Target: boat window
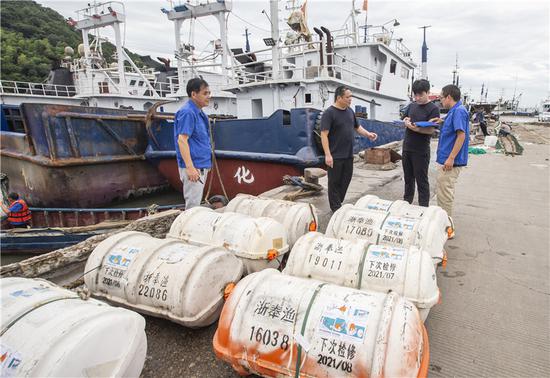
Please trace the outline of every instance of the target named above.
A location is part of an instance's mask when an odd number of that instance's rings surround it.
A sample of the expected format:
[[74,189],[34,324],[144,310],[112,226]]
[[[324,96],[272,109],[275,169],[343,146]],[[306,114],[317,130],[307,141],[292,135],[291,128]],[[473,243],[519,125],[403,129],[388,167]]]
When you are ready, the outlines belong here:
[[392,59],[390,63],[390,73],[395,74],[396,72],[397,63],[396,61]]
[[136,84],[136,80],[131,80],[129,85],[132,86],[134,86]]
[[407,68],[403,67],[401,69],[401,77],[407,79],[409,78],[409,70]]
[[305,96],[305,103],[309,104],[312,103],[312,98],[311,93],[306,93]]
[[100,82],[98,83],[99,87],[99,92],[100,94],[109,93],[109,86],[108,82]]
[[144,85],[145,82],[143,81],[139,81],[138,86],[140,86],[140,87]]
[[0,128],[4,131],[10,131],[15,132],[24,133],[25,131],[20,111],[19,107],[11,106],[1,106],[2,118],[2,128]]
[[283,110],[283,126],[290,126],[291,124],[291,116],[290,111],[286,110]]

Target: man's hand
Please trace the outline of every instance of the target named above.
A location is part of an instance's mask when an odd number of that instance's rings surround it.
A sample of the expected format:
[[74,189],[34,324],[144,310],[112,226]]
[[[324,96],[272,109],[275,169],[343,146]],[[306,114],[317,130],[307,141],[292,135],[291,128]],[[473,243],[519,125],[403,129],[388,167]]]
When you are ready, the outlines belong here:
[[454,163],[454,158],[453,158],[449,156],[446,160],[443,166],[443,170],[446,171],[450,171],[453,169]]
[[333,159],[331,155],[325,155],[325,164],[331,168],[333,168]]
[[431,122],[439,124],[439,125],[443,123],[445,121],[442,118],[436,117],[429,120],[429,122]]
[[187,169],[186,167],[186,173],[188,177],[191,182],[196,182],[199,180],[200,176],[199,172],[196,168],[192,167],[188,167]]
[[373,132],[369,132],[369,134],[367,136],[368,139],[372,141],[375,141],[376,140],[378,136],[377,134]]
[[405,117],[403,120],[406,127],[408,127],[412,125],[412,123],[410,121],[410,117]]

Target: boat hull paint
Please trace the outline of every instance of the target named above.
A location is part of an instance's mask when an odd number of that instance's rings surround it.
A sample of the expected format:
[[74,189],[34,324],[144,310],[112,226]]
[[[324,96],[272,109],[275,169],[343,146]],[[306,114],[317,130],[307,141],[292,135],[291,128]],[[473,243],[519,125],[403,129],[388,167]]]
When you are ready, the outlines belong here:
[[43,253],[73,245],[90,237],[120,229],[132,221],[157,212],[176,209],[185,209],[183,204],[157,206],[153,208],[148,207],[128,208],[39,208],[31,207],[32,216],[31,221],[31,228],[25,229],[19,228],[11,229],[6,219],[3,219],[0,234],[0,243],[2,254],[12,253],[17,254],[26,254],[30,253],[37,254]]
[[12,130],[2,130],[0,154],[2,158],[3,172],[7,174],[10,181],[10,191],[19,192],[31,206],[44,207],[95,207],[105,205],[115,201],[153,192],[166,186],[166,180],[145,160],[144,155],[148,140],[142,113],[131,116],[125,110],[95,108],[64,105],[32,104],[24,104],[19,108],[22,124]]
[[95,207],[110,203],[114,201],[135,197],[165,188],[164,179],[153,166],[146,161],[133,161],[59,167],[52,167],[39,165],[29,161],[7,156],[2,156],[2,170],[8,175],[10,182],[10,191],[16,192],[26,200],[29,205],[40,207]]
[[2,254],[41,254],[73,245],[85,240],[92,236],[113,230],[101,230],[71,234],[64,234],[62,231],[50,230],[33,233],[8,235],[1,235]]
[[[239,193],[257,195],[281,185],[283,176],[288,175],[294,176],[301,175],[306,167],[320,167],[325,165],[320,139],[317,135],[321,114],[319,110],[307,108],[297,108],[290,111],[279,110],[266,118],[240,120],[234,119],[212,122],[213,137],[215,145],[215,153],[223,184],[230,199]],[[176,161],[173,134],[173,121],[156,119],[149,131],[149,145],[145,154],[146,158],[156,165],[163,176],[167,178],[174,189],[181,191],[182,187]],[[403,139],[404,127],[388,123],[358,118],[360,124],[368,130],[378,133],[378,139],[374,142],[357,135],[354,144],[355,154],[363,149]],[[216,170],[209,175],[209,180],[214,180],[209,195],[223,194]]]
[[[295,176],[303,175],[303,170],[296,166],[272,162],[250,161],[234,159],[220,159],[217,161],[220,172],[221,181],[229,199],[233,198],[240,193],[245,193],[253,195],[258,195],[283,184],[282,177],[286,175]],[[164,177],[166,177],[173,188],[182,192],[182,183],[179,176],[179,172],[175,158],[171,159],[162,159],[158,160],[158,169]],[[216,168],[214,168],[209,174],[205,187],[204,194],[207,194],[209,186],[211,185],[209,196],[224,194]]]

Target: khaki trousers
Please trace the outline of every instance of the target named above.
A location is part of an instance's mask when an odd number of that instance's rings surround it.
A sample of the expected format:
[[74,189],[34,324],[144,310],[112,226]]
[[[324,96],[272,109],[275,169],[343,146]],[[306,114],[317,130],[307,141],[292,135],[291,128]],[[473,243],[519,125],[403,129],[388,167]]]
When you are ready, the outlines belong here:
[[453,169],[449,171],[444,171],[442,165],[439,165],[437,169],[437,184],[436,193],[438,205],[442,208],[447,212],[448,216],[452,216],[452,212],[455,192],[455,185],[459,175],[461,171],[464,167],[453,167]]
[[190,181],[187,175],[185,168],[178,167],[179,171],[180,179],[183,184],[183,191],[185,203],[185,209],[189,209],[193,207],[200,206],[203,194],[204,187],[208,176],[209,169],[199,169],[200,181],[194,182]]

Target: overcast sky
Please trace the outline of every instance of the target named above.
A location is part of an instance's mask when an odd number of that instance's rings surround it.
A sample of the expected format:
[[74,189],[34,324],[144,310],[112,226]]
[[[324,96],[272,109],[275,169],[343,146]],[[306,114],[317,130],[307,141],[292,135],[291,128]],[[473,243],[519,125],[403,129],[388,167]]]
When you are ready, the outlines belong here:
[[[368,0],[368,24],[380,25],[396,17],[400,24],[395,28],[394,37],[403,37],[403,41],[413,53],[413,57],[419,66],[415,77],[420,76],[420,62],[422,38],[421,25],[432,25],[427,31],[428,55],[428,75],[435,91],[452,82],[452,73],[457,53],[462,90],[472,93],[472,97],[479,100],[482,84],[488,89],[488,100],[495,100],[502,95],[504,99],[511,99],[516,87],[516,96],[522,93],[520,107],[536,106],[550,94],[550,2],[542,0],[517,0],[513,1],[481,0],[474,1],[428,0]],[[145,55],[170,57],[175,49],[173,25],[159,9],[170,7],[170,0],[125,0],[126,22],[125,45],[129,50]],[[269,15],[269,1],[247,0],[233,0],[233,12],[229,17],[229,47],[244,47],[244,28],[249,27],[252,50],[265,48],[262,38],[269,36],[269,20],[262,12],[264,8]],[[352,9],[352,0],[308,0],[308,24],[310,28],[321,25],[333,29],[341,28]],[[194,45],[199,49],[205,47],[218,33],[217,23],[213,18],[197,20],[195,27]],[[54,9],[66,17],[75,17],[74,10],[86,7],[88,1],[37,0],[40,4]],[[280,1],[280,17],[286,15],[285,7],[286,1]],[[356,17],[364,25],[365,16],[364,11]],[[356,8],[361,9],[363,0],[355,0]],[[113,35],[106,30],[106,36]]]

